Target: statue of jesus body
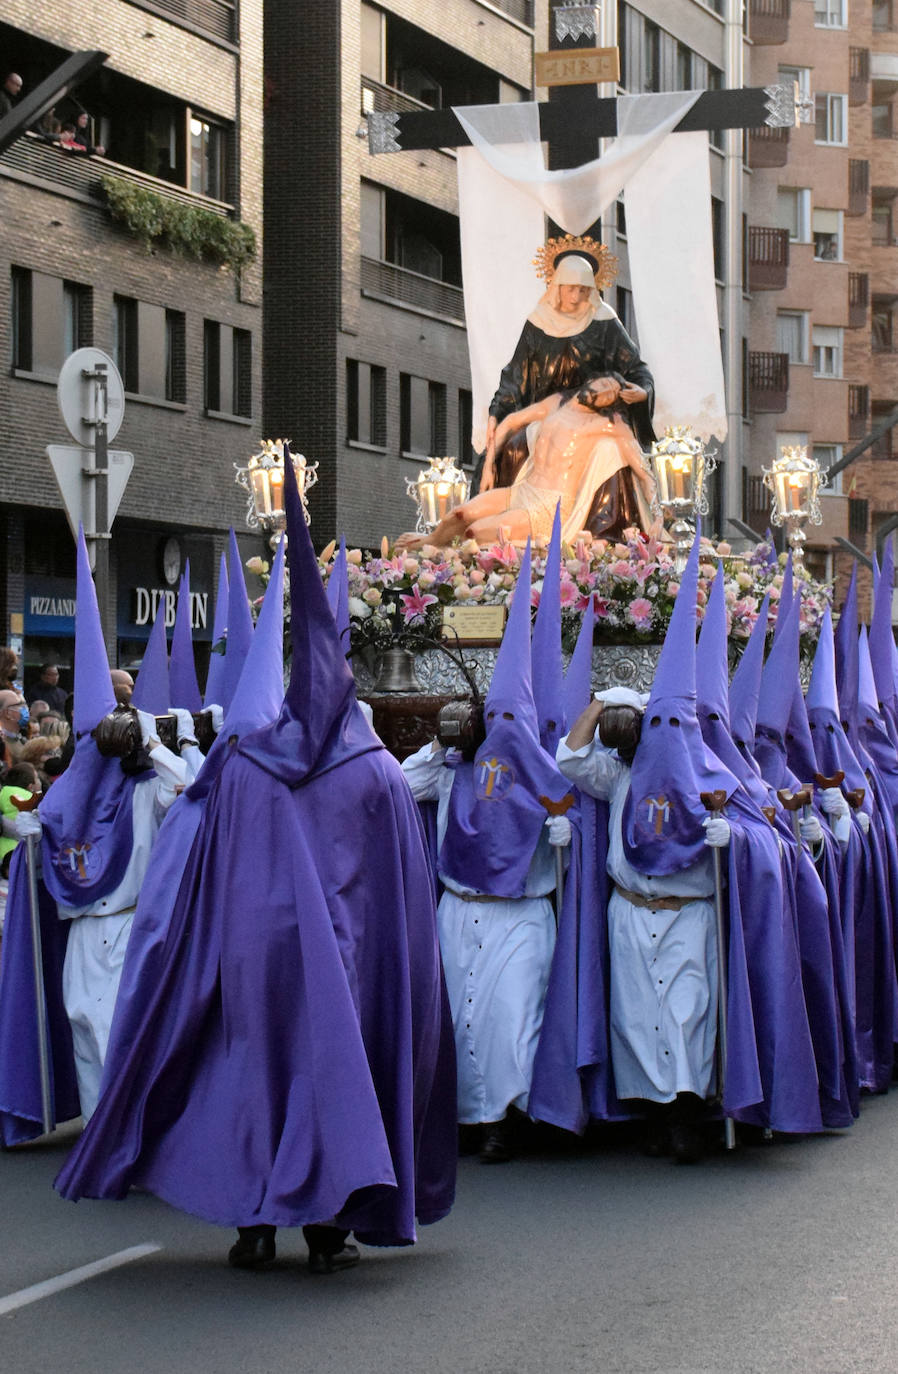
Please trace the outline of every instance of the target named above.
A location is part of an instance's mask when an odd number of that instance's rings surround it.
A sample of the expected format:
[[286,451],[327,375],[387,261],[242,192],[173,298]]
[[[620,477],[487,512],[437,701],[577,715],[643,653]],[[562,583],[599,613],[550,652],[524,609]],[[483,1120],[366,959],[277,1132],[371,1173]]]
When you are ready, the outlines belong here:
[[484,544],[505,537],[522,544],[529,538],[548,543],[557,504],[561,503],[562,537],[570,542],[582,529],[596,490],[625,465],[631,468],[648,507],[655,488],[634,436],[624,420],[606,409],[617,401],[621,388],[617,378],[599,377],[569,399],[557,393],[506,417],[490,438],[490,448],[500,446],[513,432],[532,424],[540,424],[531,454],[512,486],[486,490],[449,512],[428,535],[403,534],[396,546],[406,550],[427,545],[444,546],[460,535]]

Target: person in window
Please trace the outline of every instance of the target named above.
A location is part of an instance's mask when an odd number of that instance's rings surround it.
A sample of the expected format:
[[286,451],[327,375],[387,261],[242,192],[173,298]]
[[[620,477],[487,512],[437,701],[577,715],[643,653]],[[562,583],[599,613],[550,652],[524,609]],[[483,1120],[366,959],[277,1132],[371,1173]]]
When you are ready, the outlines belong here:
[[9,72],[5,77],[0,92],[0,118],[10,113],[21,92],[23,85],[23,78],[15,72]]
[[69,152],[81,155],[88,155],[105,156],[105,148],[101,145],[93,145],[90,140],[89,117],[86,112],[82,112],[78,115],[75,124],[70,121],[63,124],[59,137],[59,146]]

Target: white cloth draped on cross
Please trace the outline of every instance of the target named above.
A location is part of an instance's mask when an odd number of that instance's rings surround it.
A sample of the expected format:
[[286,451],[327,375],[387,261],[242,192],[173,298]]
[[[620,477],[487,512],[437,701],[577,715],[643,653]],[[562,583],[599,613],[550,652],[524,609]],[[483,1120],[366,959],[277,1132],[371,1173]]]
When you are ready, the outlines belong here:
[[618,134],[599,159],[571,170],[546,170],[536,103],[455,108],[454,112],[472,144],[457,151],[462,259],[472,376],[475,449],[484,448],[487,410],[502,368],[511,357],[525,318],[541,293],[531,261],[545,234],[544,215],[548,215],[568,233],[583,234],[625,189],[628,251],[640,352],[656,379],[655,427],[659,432],[669,424],[689,424],[701,439],[726,437],[726,412],[714,270],[707,132],[671,133],[702,92],[677,92],[618,99]]

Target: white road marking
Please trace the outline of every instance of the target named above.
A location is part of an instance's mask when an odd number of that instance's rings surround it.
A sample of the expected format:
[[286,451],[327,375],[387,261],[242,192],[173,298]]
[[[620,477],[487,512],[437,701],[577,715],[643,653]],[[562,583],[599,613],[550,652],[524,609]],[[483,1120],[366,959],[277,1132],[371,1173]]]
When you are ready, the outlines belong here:
[[145,1243],[117,1252],[106,1257],[33,1285],[0,1299],[0,1317],[4,1315],[68,1288],[75,1286],[98,1275],[161,1250],[161,1245],[154,1243]]

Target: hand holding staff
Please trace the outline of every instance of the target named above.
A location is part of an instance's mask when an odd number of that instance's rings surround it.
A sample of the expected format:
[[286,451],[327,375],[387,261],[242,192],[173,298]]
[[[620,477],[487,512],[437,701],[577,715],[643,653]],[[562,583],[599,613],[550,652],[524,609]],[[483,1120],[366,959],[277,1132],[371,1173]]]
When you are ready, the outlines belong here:
[[[30,833],[25,836],[34,977],[35,1007],[36,1014],[43,1132],[48,1133],[55,1129],[55,1120],[50,1081],[50,1060],[45,991],[44,987],[42,949],[37,882],[37,848],[38,834]],[[28,798],[10,797],[14,806],[20,813],[36,810],[42,799],[40,795],[34,795]]]
[[[718,1051],[721,1104],[723,1100],[727,1069],[727,1028],[728,998],[726,944],[726,933],[723,903],[723,886],[719,848],[713,848],[716,928],[718,953]],[[727,793],[721,790],[700,793],[700,801],[712,818],[721,815],[727,799]],[[724,1116],[725,1147],[728,1151],[734,1149],[736,1144],[734,1121],[730,1117]]]

